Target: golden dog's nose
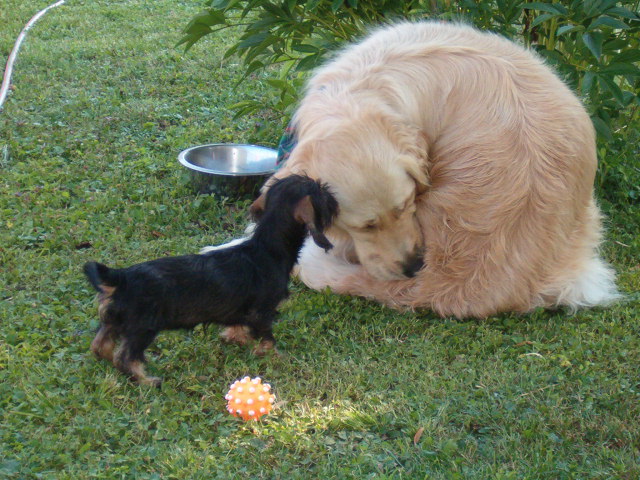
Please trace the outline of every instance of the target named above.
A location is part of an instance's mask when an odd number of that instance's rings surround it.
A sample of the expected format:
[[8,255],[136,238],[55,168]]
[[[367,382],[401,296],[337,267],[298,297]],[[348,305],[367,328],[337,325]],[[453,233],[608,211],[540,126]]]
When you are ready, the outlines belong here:
[[424,266],[423,256],[422,252],[417,252],[412,255],[409,260],[402,265],[402,269],[403,273],[406,277],[410,278],[414,277],[419,270]]

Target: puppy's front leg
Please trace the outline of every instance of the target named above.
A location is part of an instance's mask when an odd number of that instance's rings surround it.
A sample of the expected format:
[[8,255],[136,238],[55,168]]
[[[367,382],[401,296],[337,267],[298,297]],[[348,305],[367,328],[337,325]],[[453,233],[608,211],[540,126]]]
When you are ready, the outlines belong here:
[[259,342],[254,349],[253,353],[258,356],[263,356],[270,351],[274,351],[274,353],[278,353],[275,347],[275,339],[272,330],[272,324],[278,314],[275,310],[262,313],[256,313],[255,319],[249,324],[250,334]]
[[145,364],[144,351],[155,337],[155,332],[138,337],[128,337],[124,339],[114,357],[113,363],[119,370],[133,378],[138,383],[144,385],[149,385],[155,387],[160,387],[162,382],[162,378],[146,376],[144,365]]

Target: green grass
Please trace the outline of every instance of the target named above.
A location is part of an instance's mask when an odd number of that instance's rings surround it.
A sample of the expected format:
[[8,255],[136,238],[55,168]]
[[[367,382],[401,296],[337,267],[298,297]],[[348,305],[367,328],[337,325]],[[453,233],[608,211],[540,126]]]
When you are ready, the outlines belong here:
[[[69,1],[44,17],[28,35],[14,73],[15,88],[0,116],[0,478],[281,478],[285,479],[398,478],[486,479],[491,478],[638,478],[640,474],[640,304],[637,292],[640,286],[640,215],[636,206],[603,202],[609,218],[605,255],[615,266],[627,300],[613,307],[577,313],[537,311],[525,316],[503,315],[481,321],[440,319],[429,313],[399,313],[364,300],[311,291],[295,282],[275,331],[283,358],[256,358],[245,348],[222,345],[215,329],[163,333],[149,350],[150,372],[166,379],[161,390],[137,387],[88,352],[98,316],[92,292],[81,273],[81,265],[90,258],[121,266],[163,255],[186,253],[239,236],[245,224],[247,203],[194,195],[176,161],[177,151],[200,142],[253,140],[262,117],[236,121],[227,107],[231,103],[264,95],[263,78],[253,76],[236,87],[241,72],[235,61],[220,60],[228,38],[207,39],[187,54],[174,47],[187,20],[198,11],[199,2],[169,0]],[[234,378],[259,374],[273,385],[281,407],[261,423],[242,423],[225,413],[223,396]],[[50,1],[5,0],[0,15],[0,59],[2,64],[25,21]]]

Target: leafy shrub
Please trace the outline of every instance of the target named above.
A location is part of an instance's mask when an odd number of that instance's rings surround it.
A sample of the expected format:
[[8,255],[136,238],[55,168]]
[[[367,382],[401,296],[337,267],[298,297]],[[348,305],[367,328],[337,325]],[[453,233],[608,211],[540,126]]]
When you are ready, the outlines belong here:
[[[625,141],[637,137],[640,121],[640,70],[636,64],[640,59],[640,17],[638,13],[639,0],[566,0],[553,3],[500,0],[481,2],[470,0],[410,0],[402,2],[391,0],[376,1],[366,0],[208,0],[206,10],[192,19],[181,42],[189,48],[211,32],[237,26],[242,32],[237,42],[226,51],[225,56],[240,55],[244,61],[246,77],[262,70],[267,75],[266,82],[278,93],[269,99],[249,99],[232,106],[240,116],[267,109],[283,122],[291,115],[308,73],[344,43],[362,37],[371,25],[389,23],[399,19],[420,19],[427,18],[466,21],[483,30],[494,31],[534,49],[556,68],[570,86],[584,99],[598,134],[600,145],[612,146],[616,143],[620,156],[631,157],[636,154]],[[605,172],[601,168],[599,185],[606,185]],[[607,159],[600,158],[605,168]]]

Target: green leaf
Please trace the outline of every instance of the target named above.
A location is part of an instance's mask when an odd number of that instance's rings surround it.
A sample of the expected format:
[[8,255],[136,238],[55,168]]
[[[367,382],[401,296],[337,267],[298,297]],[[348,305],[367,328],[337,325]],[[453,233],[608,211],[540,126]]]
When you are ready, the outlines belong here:
[[185,44],[185,51],[187,51],[200,39],[199,35],[198,37],[191,35],[187,35],[183,37],[174,45],[177,47],[181,45]]
[[591,117],[592,122],[597,133],[599,135],[609,141],[613,141],[614,139],[610,128],[605,121],[595,115],[594,117]]
[[548,12],[554,14],[563,15],[567,13],[567,9],[563,6],[558,4],[552,4],[540,2],[534,2],[530,3],[522,4],[522,8]]
[[76,453],[77,456],[79,456],[90,450],[92,445],[91,444],[90,442],[86,442]]
[[634,20],[640,19],[640,17],[635,13],[623,7],[616,6],[607,10],[606,13],[610,15],[613,15]]
[[251,29],[255,31],[265,31],[269,30],[272,26],[276,25],[282,22],[282,20],[275,17],[269,14],[265,14],[261,19],[257,21],[252,24]]
[[321,0],[311,0],[307,5],[307,10],[312,11],[310,12],[315,12],[321,2]]
[[263,3],[262,8],[269,13],[275,18],[281,20],[286,19],[291,17],[286,11],[279,7],[270,3]]
[[617,3],[617,0],[588,0],[584,2],[584,12],[587,17],[594,17],[602,14],[610,8]]
[[352,8],[356,9],[358,5],[358,0],[347,0],[347,2]]
[[21,468],[21,464],[18,460],[8,459],[1,462],[0,465],[0,473],[11,474],[19,473]]
[[190,36],[203,36],[207,34],[212,32],[212,30],[209,26],[202,24],[195,24],[191,26],[190,26],[187,32],[186,33]]
[[192,19],[185,29],[186,32],[190,32],[192,28],[199,26],[211,26],[223,24],[226,24],[227,22],[224,12],[220,10],[212,9],[197,15]]
[[270,36],[269,32],[261,32],[256,34],[251,35],[245,38],[238,43],[238,48],[247,48],[259,45]]
[[318,52],[317,54],[313,54],[306,57],[301,60],[296,67],[296,71],[303,71],[310,70],[316,67],[322,60],[321,56]]
[[557,37],[576,31],[581,31],[585,28],[581,25],[563,25],[558,28],[556,34]]
[[608,76],[602,75],[597,75],[598,81],[604,90],[608,90],[620,105],[624,105],[624,97],[621,89],[615,82],[613,78]]
[[564,58],[561,53],[556,50],[548,50],[540,45],[537,50],[537,53],[542,56],[548,61],[554,65],[558,68],[566,63]]
[[452,439],[448,439],[443,443],[441,447],[441,451],[446,455],[450,455],[457,451],[458,449],[458,445],[456,441]]
[[582,81],[581,88],[581,92],[583,96],[588,96],[593,86],[593,84],[595,79],[595,75],[592,71],[587,71],[584,75]]
[[640,61],[640,49],[630,49],[620,53],[613,57],[612,63],[631,63]]
[[248,77],[250,74],[265,67],[264,63],[258,60],[256,60],[252,62],[247,66],[244,76],[244,78]]
[[[603,54],[607,54],[612,55],[617,54],[621,50],[629,48],[629,40],[624,38],[619,38],[619,37],[612,40],[605,41],[607,42],[603,44],[603,51],[602,49]],[[594,33],[600,33],[599,31]],[[609,34],[608,37],[612,37]]]
[[274,37],[269,37],[259,45],[249,48],[245,56],[245,63],[250,62],[260,55],[263,55],[266,50],[274,43],[278,41],[278,39]]
[[634,65],[629,63],[612,63],[599,70],[599,73],[602,73],[616,75],[630,75],[635,76],[640,75],[640,69]]
[[607,16],[603,16],[598,18],[590,24],[587,30],[590,31],[595,29],[600,26],[605,26],[610,27],[616,29],[621,29],[625,30],[631,28],[627,24],[619,20]]
[[233,118],[236,120],[241,117],[249,114],[264,108],[263,104],[255,100],[249,100],[245,101],[242,101],[232,105],[228,108],[235,111]]
[[293,44],[291,48],[295,51],[305,53],[317,53],[319,52],[319,48],[313,45],[305,44],[302,43],[298,44]]
[[334,13],[336,13],[344,3],[344,0],[333,0],[331,7],[331,11]]
[[224,0],[215,2],[213,6],[218,6],[218,8],[223,9],[228,11],[228,10],[232,9],[238,4],[242,1],[240,0]]
[[234,3],[229,0],[209,0],[207,3],[214,8],[221,9],[226,9],[229,5],[230,3]]
[[235,110],[249,106],[255,106],[258,102],[255,100],[244,100],[246,101],[241,101],[234,104],[230,105],[230,108]]
[[532,28],[546,21],[558,16],[558,14],[554,14],[546,13],[541,15],[540,15],[533,20],[530,27]]
[[227,49],[224,54],[223,56],[223,60],[225,60],[236,54],[239,45],[235,44],[234,45]]
[[280,90],[292,90],[292,87],[286,80],[270,78],[271,79],[266,79],[266,82],[270,85]]
[[586,33],[581,36],[585,44],[597,60],[599,60],[602,53],[603,35],[598,32]]

